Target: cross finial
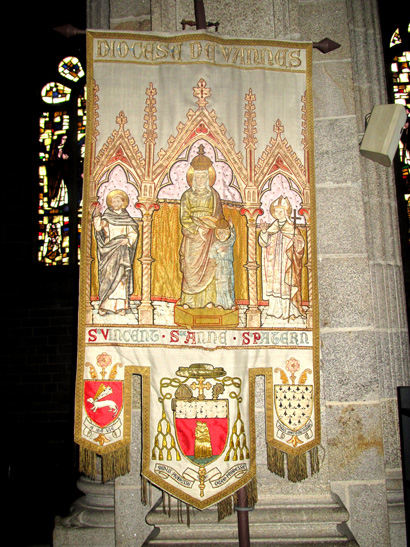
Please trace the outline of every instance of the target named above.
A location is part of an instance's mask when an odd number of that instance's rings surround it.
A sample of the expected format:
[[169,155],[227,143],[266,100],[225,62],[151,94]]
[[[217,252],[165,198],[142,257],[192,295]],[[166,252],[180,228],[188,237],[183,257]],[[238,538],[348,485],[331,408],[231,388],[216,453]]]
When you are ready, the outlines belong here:
[[280,140],[281,140],[281,135],[284,131],[284,127],[281,121],[278,119],[275,124],[273,128]]
[[206,382],[205,384],[205,380],[202,376],[198,379],[198,383],[194,382],[190,385],[191,389],[194,390],[198,389],[198,400],[205,400],[204,391],[206,389],[208,390],[212,388],[212,384],[210,382]]

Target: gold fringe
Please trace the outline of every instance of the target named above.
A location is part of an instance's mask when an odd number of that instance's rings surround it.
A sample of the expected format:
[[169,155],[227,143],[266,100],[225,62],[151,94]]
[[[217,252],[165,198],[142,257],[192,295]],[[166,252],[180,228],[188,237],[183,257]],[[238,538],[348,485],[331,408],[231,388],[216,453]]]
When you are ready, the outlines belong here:
[[[292,482],[299,482],[308,478],[307,461],[306,453],[295,456],[286,453],[287,478]],[[285,478],[285,453],[268,444],[267,451],[267,465],[269,470],[274,473],[283,478]],[[310,459],[310,469],[311,475],[317,474],[320,469],[318,447],[316,446],[309,451]]]
[[252,507],[256,504],[258,500],[258,496],[257,479],[255,476],[246,486],[247,500],[247,505],[248,507]]
[[187,504],[186,506],[187,520],[187,527],[190,527],[190,505]]
[[234,507],[234,503],[233,496],[228,496],[228,497],[222,500],[217,504],[218,518],[218,522],[219,522],[228,516],[232,515],[233,513]]
[[307,460],[306,453],[298,455],[294,456],[294,455],[287,454],[287,461],[288,479],[292,482],[300,482],[308,477],[307,468]]
[[97,479],[96,478],[96,453],[84,447],[80,446],[79,449],[79,471],[93,480]]
[[267,465],[269,470],[279,476],[283,478],[285,477],[285,456],[284,452],[280,451],[270,444],[268,444],[267,451]]
[[130,462],[129,445],[121,447],[115,451],[109,454],[104,455],[101,457],[102,465],[102,481],[107,482],[130,472]]
[[310,461],[311,475],[313,475],[319,473],[320,468],[319,455],[319,451],[317,446],[310,450]]
[[[217,504],[218,516],[218,522],[219,522],[228,516],[232,515],[234,511],[234,507],[238,504],[237,493],[236,491],[232,496],[228,496],[228,497],[222,500]],[[253,507],[257,503],[258,499],[257,480],[255,476],[250,482],[246,484],[245,488],[247,497],[247,507]]]

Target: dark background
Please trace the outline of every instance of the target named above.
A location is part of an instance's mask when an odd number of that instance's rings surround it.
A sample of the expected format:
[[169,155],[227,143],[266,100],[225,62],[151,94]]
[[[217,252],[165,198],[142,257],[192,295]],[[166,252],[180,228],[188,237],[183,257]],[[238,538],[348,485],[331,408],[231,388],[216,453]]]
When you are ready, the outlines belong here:
[[6,505],[4,545],[16,546],[51,545],[55,515],[68,515],[71,502],[82,494],[76,489],[77,471],[77,452],[73,439],[74,391],[76,350],[78,266],[45,267],[36,263],[37,241],[38,173],[38,120],[41,109],[40,91],[44,85],[57,77],[58,63],[67,55],[79,56],[85,70],[85,35],[68,39],[54,31],[54,27],[70,23],[80,29],[86,29],[85,0],[68,2],[38,2],[24,14],[14,13],[13,20],[17,22],[16,39],[9,41],[12,58],[11,67],[3,68],[7,73],[7,106],[3,103],[3,131],[7,136],[7,147],[3,146],[3,162],[7,169],[2,181],[4,205],[1,217],[1,236],[3,255],[1,262],[1,299],[4,318],[3,345],[6,349],[5,372],[2,391],[5,396],[6,428],[2,432],[2,476],[7,484],[3,493]]
[[[9,77],[3,80],[6,94],[3,104],[3,129],[6,139],[3,148],[3,165],[8,165],[1,181],[4,198],[0,225],[3,256],[1,263],[1,300],[4,319],[3,340],[5,371],[2,391],[5,395],[6,427],[2,432],[2,475],[6,484],[6,531],[9,535],[8,545],[18,546],[50,545],[55,515],[67,515],[72,501],[81,494],[76,488],[77,470],[77,450],[73,441],[74,391],[76,352],[78,266],[74,265],[59,267],[45,267],[36,263],[38,183],[38,118],[41,106],[40,91],[44,84],[55,79],[58,63],[66,55],[77,55],[85,66],[85,37],[66,38],[51,29],[69,23],[82,30],[86,27],[85,0],[66,2],[38,2],[27,12],[14,14],[18,38],[10,43],[11,65],[3,68]],[[394,1],[382,1],[381,6],[387,45],[391,35],[403,17]],[[407,270],[409,261],[406,207],[401,203],[400,212],[403,240],[402,248]]]

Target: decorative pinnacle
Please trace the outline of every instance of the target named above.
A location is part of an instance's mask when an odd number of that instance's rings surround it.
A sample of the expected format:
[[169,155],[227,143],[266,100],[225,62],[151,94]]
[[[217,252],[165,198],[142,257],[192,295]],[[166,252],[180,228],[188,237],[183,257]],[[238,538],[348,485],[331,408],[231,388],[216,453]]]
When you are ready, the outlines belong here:
[[257,141],[256,135],[257,131],[256,129],[255,110],[255,106],[254,102],[256,98],[255,94],[252,93],[252,89],[250,87],[249,93],[245,95],[245,100],[247,101],[245,107],[245,126],[244,133],[245,131],[244,143],[246,148],[252,147],[251,148],[255,149]]
[[207,98],[211,96],[211,89],[207,87],[206,86],[206,82],[205,80],[201,78],[198,83],[198,86],[193,88],[195,90],[194,91],[193,95],[198,98],[198,99],[197,103],[200,109],[204,109],[208,103]]
[[157,94],[157,90],[153,86],[152,82],[150,82],[149,86],[146,90],[147,97],[144,118],[144,127],[145,131],[143,136],[145,140],[154,143],[157,137],[156,130],[157,129],[156,122],[156,102],[155,95]]
[[123,111],[120,111],[119,115],[116,118],[116,122],[120,127],[121,131],[124,127],[124,126],[128,121]]

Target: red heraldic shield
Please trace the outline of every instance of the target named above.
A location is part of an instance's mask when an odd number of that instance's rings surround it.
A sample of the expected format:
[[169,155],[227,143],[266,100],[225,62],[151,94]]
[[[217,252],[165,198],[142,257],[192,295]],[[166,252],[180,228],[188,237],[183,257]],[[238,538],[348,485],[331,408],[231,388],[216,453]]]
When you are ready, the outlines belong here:
[[105,427],[112,423],[119,415],[121,411],[123,403],[123,381],[118,381],[85,380],[84,385],[84,403],[86,412],[91,421],[101,427]]
[[198,465],[205,465],[215,460],[223,453],[226,446],[228,434],[228,407],[229,409],[228,400],[205,400],[179,401],[175,401],[175,426],[178,443],[182,453],[191,461]]

